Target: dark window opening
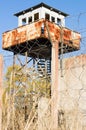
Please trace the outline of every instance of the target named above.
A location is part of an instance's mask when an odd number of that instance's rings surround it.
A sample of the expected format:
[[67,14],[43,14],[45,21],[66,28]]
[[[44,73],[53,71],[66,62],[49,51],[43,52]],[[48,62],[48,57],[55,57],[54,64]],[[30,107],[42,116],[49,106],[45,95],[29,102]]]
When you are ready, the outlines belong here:
[[31,23],[32,21],[32,17],[31,15],[28,19],[28,23]]
[[45,15],[45,19],[48,20],[50,20],[50,15],[46,13]]
[[34,21],[35,21],[39,19],[39,13],[35,13],[37,14],[34,14]]
[[52,16],[51,19],[52,22],[55,22],[55,17]]
[[60,25],[61,25],[61,19],[57,18],[57,24]]
[[25,25],[26,23],[26,18],[23,18],[22,21],[22,25]]

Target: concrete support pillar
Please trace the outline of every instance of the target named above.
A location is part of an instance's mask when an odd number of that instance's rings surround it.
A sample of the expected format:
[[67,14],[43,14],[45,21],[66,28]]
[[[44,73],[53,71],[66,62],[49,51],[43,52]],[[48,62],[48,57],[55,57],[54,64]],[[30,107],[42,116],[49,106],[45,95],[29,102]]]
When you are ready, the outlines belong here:
[[0,54],[0,130],[3,130],[1,129],[2,123],[2,86],[3,74],[3,58]]
[[52,58],[51,65],[51,100],[52,98],[51,107],[51,119],[52,123],[51,121],[52,127],[52,129],[50,130],[58,130],[58,107],[57,109],[58,103],[58,41],[53,41],[52,44],[52,53],[51,60]]

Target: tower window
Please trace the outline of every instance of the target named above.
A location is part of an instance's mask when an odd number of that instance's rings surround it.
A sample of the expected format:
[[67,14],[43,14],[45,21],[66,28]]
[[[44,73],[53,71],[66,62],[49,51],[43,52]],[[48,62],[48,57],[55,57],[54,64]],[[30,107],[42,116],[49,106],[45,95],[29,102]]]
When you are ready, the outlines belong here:
[[50,20],[50,16],[47,12],[45,15],[45,19],[48,20]]
[[28,19],[28,23],[31,23],[32,21],[32,17],[31,15]]
[[22,25],[25,25],[26,23],[26,18],[23,18],[22,21]]
[[34,21],[35,21],[39,19],[39,13],[35,13],[37,14],[34,14]]
[[51,19],[52,22],[55,22],[55,17],[52,16]]
[[59,18],[57,18],[57,24],[60,25],[61,25],[61,19]]

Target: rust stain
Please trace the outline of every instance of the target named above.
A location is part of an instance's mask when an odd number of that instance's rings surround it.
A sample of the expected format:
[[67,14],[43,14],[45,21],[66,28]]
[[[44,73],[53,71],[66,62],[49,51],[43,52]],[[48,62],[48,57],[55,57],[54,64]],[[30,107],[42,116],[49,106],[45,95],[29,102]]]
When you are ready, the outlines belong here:
[[64,29],[63,32],[63,39],[67,41],[70,40],[71,40],[71,31],[67,29]]
[[[51,37],[52,40],[60,42],[61,38],[61,28],[57,25],[51,22],[47,21],[43,19],[42,19],[38,21],[25,26],[18,27],[17,29],[14,29],[11,31],[3,33],[2,40],[3,38],[2,43],[3,41],[2,46],[3,49],[7,49],[8,48],[16,45],[21,44],[27,41],[39,38],[41,38],[41,29],[43,22],[44,24],[44,36],[43,34],[44,38],[45,38],[49,39],[48,34],[46,27],[46,21],[48,24],[48,26]],[[63,28],[63,40],[64,44],[70,45],[68,46],[73,46],[79,49],[80,45],[80,43],[81,35],[79,33],[73,32],[70,30],[66,28]],[[71,40],[72,44],[72,45],[70,43]]]

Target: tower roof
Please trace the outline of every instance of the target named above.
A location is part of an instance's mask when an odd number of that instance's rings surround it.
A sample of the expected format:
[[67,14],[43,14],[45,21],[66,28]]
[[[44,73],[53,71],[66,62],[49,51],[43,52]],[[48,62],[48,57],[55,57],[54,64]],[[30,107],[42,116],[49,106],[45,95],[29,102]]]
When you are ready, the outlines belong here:
[[69,15],[59,10],[48,5],[42,2],[38,4],[34,6],[27,9],[26,9],[14,14],[14,15],[18,17],[19,16],[26,13],[36,9],[40,7],[44,7],[53,11],[62,15],[66,17],[67,16]]

